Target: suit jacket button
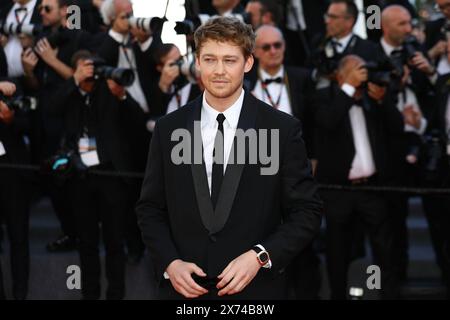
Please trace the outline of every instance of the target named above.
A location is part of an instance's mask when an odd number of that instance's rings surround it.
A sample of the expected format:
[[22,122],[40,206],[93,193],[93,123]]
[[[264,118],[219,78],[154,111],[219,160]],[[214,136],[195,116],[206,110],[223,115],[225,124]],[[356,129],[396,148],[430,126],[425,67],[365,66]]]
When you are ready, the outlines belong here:
[[216,242],[217,240],[216,236],[212,235],[209,236],[209,237],[212,242]]

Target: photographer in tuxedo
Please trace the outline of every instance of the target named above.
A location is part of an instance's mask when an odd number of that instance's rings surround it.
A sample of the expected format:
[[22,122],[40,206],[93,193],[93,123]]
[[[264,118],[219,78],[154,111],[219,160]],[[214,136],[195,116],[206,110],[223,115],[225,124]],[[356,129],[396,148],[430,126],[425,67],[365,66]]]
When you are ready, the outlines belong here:
[[[309,245],[319,230],[321,218],[321,204],[301,136],[301,127],[298,120],[263,103],[242,88],[244,75],[253,65],[254,34],[250,26],[230,17],[219,17],[210,20],[195,31],[196,61],[205,89],[205,93],[187,105],[159,120],[156,125],[150,149],[147,168],[140,199],[136,208],[144,242],[148,247],[155,268],[161,299],[201,298],[206,299],[234,298],[239,299],[286,299],[286,268],[297,254]],[[279,132],[280,160],[279,169],[270,174],[261,173],[262,164],[235,163],[233,156],[227,157],[238,140],[237,130],[262,129]],[[170,156],[177,144],[171,137],[175,129],[181,129],[194,138],[193,153],[198,162],[190,156],[186,163],[176,164]],[[246,155],[254,145],[258,141],[252,140],[245,148]]]
[[[317,157],[318,161],[316,176],[319,182],[326,184],[338,184],[354,186],[367,186],[381,184],[390,177],[389,160],[386,146],[389,138],[403,133],[403,119],[384,88],[367,81],[368,75],[364,60],[354,55],[348,55],[340,61],[337,72],[337,81],[332,83],[332,87],[321,89],[317,93],[315,120],[318,127]],[[398,290],[392,244],[393,235],[391,218],[387,211],[384,195],[376,192],[331,190],[324,190],[321,194],[325,204],[326,232],[326,258],[332,299],[345,299],[347,295],[347,273],[351,258],[351,246],[355,232],[355,219],[360,219],[366,225],[371,242],[375,263],[382,269],[382,298],[397,298]]]
[[129,171],[132,167],[125,123],[132,120],[140,108],[123,87],[110,78],[94,77],[96,70],[91,53],[79,50],[73,57],[74,76],[65,82],[61,89],[56,92],[52,104],[52,112],[62,115],[64,120],[64,135],[62,149],[68,155],[72,171],[67,174],[67,187],[72,199],[70,204],[74,209],[77,229],[80,239],[79,250],[82,274],[82,293],[84,299],[99,299],[101,294],[100,281],[100,262],[99,249],[100,223],[106,251],[105,265],[108,284],[106,299],[122,300],[125,293],[125,264],[124,241],[127,189],[131,181],[119,177],[89,174],[89,169],[100,171]]

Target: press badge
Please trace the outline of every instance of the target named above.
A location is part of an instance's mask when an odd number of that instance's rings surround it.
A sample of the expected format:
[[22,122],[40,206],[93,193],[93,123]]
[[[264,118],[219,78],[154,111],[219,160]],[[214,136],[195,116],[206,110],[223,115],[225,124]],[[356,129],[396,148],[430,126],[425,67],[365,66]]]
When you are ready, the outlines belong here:
[[0,156],[2,156],[6,154],[6,150],[5,150],[4,146],[0,140]]
[[100,164],[97,151],[95,138],[83,137],[79,139],[79,151],[81,158],[82,162],[88,167],[96,166],[96,165]]

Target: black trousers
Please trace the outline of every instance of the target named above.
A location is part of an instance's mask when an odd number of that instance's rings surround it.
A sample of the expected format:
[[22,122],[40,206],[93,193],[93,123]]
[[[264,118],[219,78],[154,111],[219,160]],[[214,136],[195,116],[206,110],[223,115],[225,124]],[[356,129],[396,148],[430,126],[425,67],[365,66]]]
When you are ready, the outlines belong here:
[[424,211],[427,219],[432,243],[436,258],[437,263],[441,270],[443,283],[447,288],[449,297],[450,295],[450,196],[436,195],[431,195],[422,197]]
[[128,252],[129,254],[133,254],[140,255],[144,252],[145,246],[142,239],[141,232],[138,226],[137,221],[137,217],[135,207],[140,195],[140,191],[142,184],[142,179],[134,179],[129,186],[129,192],[127,197],[126,220],[126,228],[125,235]]
[[[79,251],[82,275],[82,294],[85,299],[99,299],[101,294],[100,282],[101,268],[99,251],[100,233],[100,224],[106,253],[105,263],[106,275],[108,282],[106,298],[115,300],[123,299],[125,292],[125,265],[124,242],[124,223],[126,194],[126,186],[120,178],[104,176],[90,175],[83,179],[76,179],[70,182],[70,186],[77,225],[77,229],[80,240]],[[113,169],[106,165],[104,169],[108,170]]]
[[15,299],[25,299],[28,292],[28,286],[30,259],[29,252],[29,216],[30,196],[29,187],[30,183],[25,176],[21,175],[19,171],[4,169],[0,169],[0,221],[4,221],[7,231],[10,247],[10,253],[11,267],[13,282],[13,294]]
[[351,259],[352,237],[355,233],[352,229],[354,219],[359,216],[363,221],[368,232],[374,258],[374,263],[381,268],[381,289],[382,297],[386,299],[393,299],[398,297],[399,289],[394,257],[392,221],[388,213],[383,195],[375,193],[358,191],[354,192],[338,191],[323,191],[321,194],[324,204],[326,223],[326,247],[327,268],[331,291],[331,298],[341,300],[347,298],[347,274]]

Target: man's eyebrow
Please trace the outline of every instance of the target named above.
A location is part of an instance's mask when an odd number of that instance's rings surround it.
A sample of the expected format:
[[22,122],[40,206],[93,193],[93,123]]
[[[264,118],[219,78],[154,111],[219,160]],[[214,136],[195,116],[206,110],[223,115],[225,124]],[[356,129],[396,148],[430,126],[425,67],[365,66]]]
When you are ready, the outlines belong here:
[[[208,57],[212,57],[216,58],[217,56],[213,54],[204,54],[200,56],[203,58]],[[225,55],[222,57],[226,59],[229,58],[238,58],[238,56],[236,55]]]

